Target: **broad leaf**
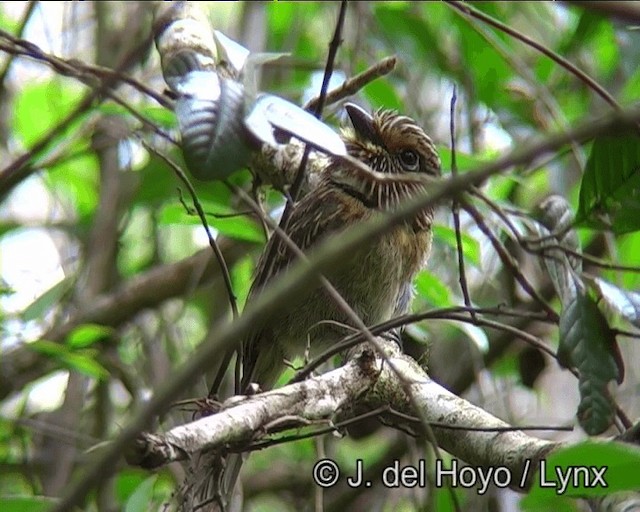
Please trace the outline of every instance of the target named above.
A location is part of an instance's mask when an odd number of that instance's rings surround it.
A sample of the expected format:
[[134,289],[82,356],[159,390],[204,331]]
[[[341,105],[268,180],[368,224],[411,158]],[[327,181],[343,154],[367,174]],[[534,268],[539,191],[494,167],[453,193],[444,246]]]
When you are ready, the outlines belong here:
[[578,216],[578,221],[585,226],[600,229],[610,226],[614,233],[619,234],[640,230],[640,138],[636,135],[621,135],[595,139],[585,170],[580,189]]
[[[575,482],[571,477],[562,495],[567,497],[606,496],[612,493],[640,488],[640,472],[636,470],[640,464],[640,450],[635,446],[610,443],[583,442],[554,452],[545,460],[544,475],[538,474],[534,479],[534,485],[530,492],[523,500],[523,510],[559,510],[556,506],[560,485],[559,473],[578,477]],[[595,477],[596,472],[602,472],[601,479]],[[555,482],[556,486],[551,485]]]
[[619,384],[624,378],[624,369],[615,338],[606,320],[594,301],[579,286],[575,299],[565,307],[561,315],[559,327],[560,341],[558,352],[558,361],[565,367],[575,366],[579,372],[579,387],[581,399],[577,413],[580,424],[589,435],[598,435],[610,426],[613,420],[615,408],[607,389],[609,381],[616,380]]

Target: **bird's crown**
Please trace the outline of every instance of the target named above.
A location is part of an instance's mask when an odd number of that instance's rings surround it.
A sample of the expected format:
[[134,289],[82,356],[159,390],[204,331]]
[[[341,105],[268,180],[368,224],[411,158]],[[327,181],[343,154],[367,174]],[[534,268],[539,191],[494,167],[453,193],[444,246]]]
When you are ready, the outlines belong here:
[[349,102],[345,107],[350,118],[353,128],[343,129],[342,135],[350,155],[380,172],[396,173],[407,172],[419,172],[435,176],[439,176],[441,172],[441,165],[439,156],[432,140],[412,118],[399,114],[393,110],[379,109],[371,115],[360,107]]

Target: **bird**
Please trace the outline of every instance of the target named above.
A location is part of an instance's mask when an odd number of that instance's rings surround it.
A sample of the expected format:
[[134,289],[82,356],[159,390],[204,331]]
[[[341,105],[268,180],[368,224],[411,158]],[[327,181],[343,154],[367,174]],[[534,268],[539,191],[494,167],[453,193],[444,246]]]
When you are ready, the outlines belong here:
[[[306,254],[312,253],[315,247],[323,241],[350,227],[366,221],[375,215],[393,210],[424,189],[427,183],[441,175],[441,162],[433,141],[412,118],[387,109],[379,109],[372,114],[353,103],[346,103],[345,109],[351,122],[341,133],[348,155],[365,166],[357,166],[338,156],[332,157],[321,173],[317,186],[293,206],[286,234]],[[430,207],[422,210],[414,217],[348,255],[335,269],[324,274],[327,278],[366,325],[371,326],[407,312],[411,299],[413,278],[426,263],[430,251],[434,210]],[[242,390],[255,383],[263,392],[272,388],[285,367],[285,363],[305,353],[314,357],[347,334],[346,328],[353,327],[345,313],[335,303],[318,281],[294,304],[282,309],[248,336],[242,347]],[[257,273],[262,279],[253,283],[248,300],[259,293],[276,277],[285,272],[298,257],[276,233],[258,264]],[[270,260],[264,256],[274,250],[275,257]]]
[[[414,119],[386,108],[371,113],[352,103],[346,103],[345,109],[351,122],[341,133],[349,159],[334,154],[320,173],[314,188],[293,206],[286,228],[288,237],[307,255],[325,240],[373,217],[396,209],[405,201],[422,192],[441,175],[441,162],[434,142]],[[413,293],[412,280],[426,263],[431,247],[434,209],[431,205],[345,257],[343,261],[324,275],[368,327],[383,322],[408,310]],[[273,388],[286,366],[286,362],[306,353],[313,357],[341,339],[353,325],[317,279],[297,301],[284,307],[248,335],[241,346],[242,376],[240,388],[247,391],[254,384],[263,392]],[[257,265],[256,278],[249,292],[247,304],[291,267],[298,257],[276,232],[270,239]],[[241,454],[211,454],[210,464],[214,471],[206,474],[214,486],[202,488],[201,501],[209,503],[216,495],[226,507],[230,504],[243,459]]]

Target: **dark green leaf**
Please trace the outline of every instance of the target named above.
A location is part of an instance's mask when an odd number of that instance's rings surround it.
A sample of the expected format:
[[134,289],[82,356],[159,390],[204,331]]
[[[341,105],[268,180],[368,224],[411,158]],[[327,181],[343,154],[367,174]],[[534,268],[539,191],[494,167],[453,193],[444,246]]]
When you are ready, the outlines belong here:
[[[454,22],[459,34],[459,46],[471,80],[474,85],[478,100],[496,111],[506,99],[505,91],[512,74],[512,70],[505,58],[494,46],[478,33],[474,27],[465,19],[461,17],[455,17]],[[503,43],[508,46],[508,40],[503,39]]]
[[[601,229],[611,223],[611,229],[618,234],[640,230],[640,138],[635,135],[621,135],[616,137],[602,137],[594,141],[581,184],[578,213],[578,222],[586,226]],[[609,221],[603,216],[609,216]]]
[[577,414],[581,426],[590,435],[600,434],[610,426],[615,412],[615,407],[606,387],[611,380],[622,381],[624,374],[624,369],[619,353],[615,336],[597,305],[582,289],[578,289],[575,300],[568,304],[562,312],[559,325],[560,341],[558,352],[558,362],[567,367],[575,366],[579,372],[579,387],[581,399]]

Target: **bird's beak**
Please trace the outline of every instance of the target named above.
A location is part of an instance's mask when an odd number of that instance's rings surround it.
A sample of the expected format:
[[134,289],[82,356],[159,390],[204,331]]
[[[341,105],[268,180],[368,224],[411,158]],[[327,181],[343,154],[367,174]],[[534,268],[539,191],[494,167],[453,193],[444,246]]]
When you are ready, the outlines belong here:
[[375,144],[383,144],[379,137],[373,123],[373,117],[365,110],[353,103],[346,103],[345,108],[357,135],[362,138]]

